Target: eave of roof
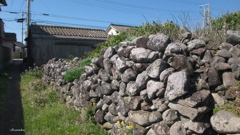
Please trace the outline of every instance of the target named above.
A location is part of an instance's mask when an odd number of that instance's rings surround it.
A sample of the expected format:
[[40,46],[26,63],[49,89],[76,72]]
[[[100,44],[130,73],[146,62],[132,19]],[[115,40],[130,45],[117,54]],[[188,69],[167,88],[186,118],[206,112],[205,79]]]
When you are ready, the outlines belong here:
[[7,4],[5,0],[0,0],[0,3],[4,5],[5,6],[7,6]]
[[107,34],[104,30],[100,29],[96,29],[82,28],[66,27],[60,26],[56,26],[38,25],[31,25],[31,33],[34,34],[42,35],[46,36],[47,35],[57,37],[62,37],[67,38],[65,37],[82,38],[87,38],[85,37],[92,38],[107,38]]

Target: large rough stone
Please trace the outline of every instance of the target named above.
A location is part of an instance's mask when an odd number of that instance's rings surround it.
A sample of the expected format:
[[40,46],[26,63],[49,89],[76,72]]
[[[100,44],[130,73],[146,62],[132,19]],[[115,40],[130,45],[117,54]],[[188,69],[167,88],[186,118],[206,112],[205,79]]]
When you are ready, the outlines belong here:
[[234,47],[231,47],[229,51],[232,55],[232,56],[237,57],[239,57],[240,55],[240,48],[236,46],[232,46]]
[[130,103],[131,98],[127,97],[123,97],[125,98],[119,98],[117,104],[118,104],[117,109],[117,111],[121,113],[123,116],[127,116],[129,111],[130,111],[129,103]]
[[114,55],[115,51],[113,48],[114,47],[108,47],[104,54],[104,58],[109,58]]
[[188,58],[186,56],[182,55],[177,55],[173,57],[170,57],[168,60],[169,65],[170,65],[175,69],[178,71],[182,70],[186,71],[188,75],[191,75],[193,73],[193,69],[192,64]]
[[147,83],[150,78],[147,74],[147,71],[143,71],[142,73],[138,74],[137,78],[136,79],[136,87],[138,90],[142,90],[146,88]]
[[130,68],[128,68],[128,70],[127,68],[121,76],[122,83],[123,82],[125,82],[126,83],[130,81],[134,81],[136,79],[137,73],[133,70]]
[[228,134],[236,133],[240,133],[240,117],[230,112],[222,110],[219,111],[211,117],[210,121],[213,128],[213,129],[219,133],[225,134],[230,133]]
[[131,104],[129,106],[131,110],[139,110],[141,106],[141,104],[143,100],[140,96],[136,96],[131,99],[129,104]]
[[170,128],[170,135],[186,135],[187,134],[186,130],[183,125],[181,121],[177,121],[179,122],[175,122]]
[[164,59],[168,57],[176,55],[174,54],[179,54],[183,53],[182,49],[179,45],[174,43],[170,43],[167,47],[164,53],[163,59]]
[[205,104],[209,101],[207,100],[210,100],[211,95],[209,90],[201,90],[199,91],[198,91],[194,93],[189,97],[184,99],[181,99],[177,102],[180,104],[186,106],[193,107],[191,108],[198,106],[207,105]]
[[148,59],[148,55],[149,55],[151,51],[149,49],[141,48],[134,48],[133,50],[132,48],[130,55],[130,59],[134,61],[135,62],[149,62],[147,61]]
[[116,67],[122,74],[127,68],[126,61],[124,61],[119,58],[117,58],[115,64],[116,62]]
[[136,86],[136,82],[132,81],[130,81],[127,85],[126,92],[131,96],[133,96],[139,94],[140,91],[138,90]]
[[149,40],[150,39],[143,36],[135,38],[132,42],[131,40],[131,44],[136,45],[138,47],[147,48],[147,43]]
[[158,99],[152,100],[152,104],[151,108],[152,110],[156,110],[160,112],[163,112],[168,109],[168,103],[170,103],[162,98],[163,99],[156,98]]
[[162,117],[160,113],[159,112],[155,112],[141,111],[129,111],[128,115],[130,119],[131,120],[141,126],[148,126],[152,124],[153,123],[160,121]]
[[239,31],[228,30],[226,36],[226,42],[230,43],[234,45],[240,44],[240,31],[238,30]]
[[210,87],[215,87],[221,84],[221,83],[218,72],[216,70],[214,67],[211,67],[208,72],[208,82]]
[[209,65],[211,61],[213,57],[213,56],[212,52],[210,50],[206,50],[202,60],[203,63],[208,63]]
[[105,121],[104,116],[105,116],[104,112],[99,109],[100,110],[97,110],[96,114],[94,116],[95,121],[100,124],[103,124]]
[[101,93],[103,95],[110,95],[115,91],[111,88],[111,84],[107,83],[104,83],[100,86],[102,86]]
[[118,115],[117,108],[117,107],[113,102],[109,107],[108,109],[110,113],[116,116]]
[[163,83],[158,81],[150,80],[149,82],[148,80],[147,86],[147,90],[146,88],[148,96],[149,99],[153,99],[156,98],[156,94],[159,93],[159,95],[164,95],[165,90],[164,85]]
[[163,120],[165,121],[167,125],[171,125],[175,123],[175,122],[179,120],[178,112],[177,111],[172,109],[167,109],[169,110],[164,111],[162,115]]
[[123,48],[125,47],[121,47],[117,50],[119,51],[117,52],[119,57],[122,57],[129,58],[129,57],[131,50],[135,47],[131,46],[126,46],[128,47]]
[[194,108],[187,107],[179,104],[169,103],[168,106],[172,109],[176,110],[181,114],[191,119],[192,120],[194,120],[198,115],[198,110]]
[[170,129],[166,123],[162,121],[163,122],[161,122],[154,124],[151,126],[153,130],[156,135],[170,135],[169,130],[170,132]]
[[227,63],[216,63],[214,66],[217,71],[227,70],[231,69],[230,65]]
[[167,45],[171,42],[169,37],[163,34],[159,34],[159,33],[155,35],[150,35],[149,37],[149,41],[147,43],[147,47],[152,50],[155,51],[157,51],[164,52],[166,47],[167,47]]
[[160,81],[166,83],[167,80],[169,75],[173,73],[174,72],[174,68],[170,67],[171,68],[168,68],[164,70],[161,72],[159,77]]
[[158,59],[156,60],[151,64],[148,66],[146,70],[148,74],[151,78],[158,78],[161,72],[167,68],[168,68],[169,65],[164,61],[162,59]]
[[232,55],[227,49],[223,49],[217,52],[218,57],[219,56],[225,58],[231,58],[232,56]]
[[226,62],[225,58],[217,56],[213,57],[214,58],[210,61],[212,62],[210,63],[213,68],[216,63],[225,63]]
[[108,122],[113,123],[113,121],[112,121],[115,116],[113,115],[109,112],[104,116],[104,119]]
[[188,93],[189,87],[189,79],[186,72],[179,71],[181,72],[176,72],[172,74],[168,77],[167,87],[165,93],[165,99],[169,100],[170,101],[171,101]]
[[194,49],[199,49],[197,48],[205,47],[205,42],[202,40],[199,39],[195,39],[187,43],[188,45],[188,50],[190,51]]
[[212,96],[215,102],[216,104],[217,102],[217,105],[221,106],[225,104],[227,102],[217,93],[212,93]]
[[237,84],[237,80],[234,78],[234,74],[231,72],[224,72],[222,76],[223,80],[223,85],[227,88],[233,86]]
[[108,72],[106,70],[102,69],[100,69],[98,73],[98,75],[103,81],[108,82],[110,81],[110,74],[108,74]]
[[186,122],[185,125],[188,129],[195,132],[195,133],[202,134],[208,129],[210,125],[209,124],[205,124],[200,122],[194,122],[190,120],[191,121]]
[[113,66],[110,60],[111,59],[105,58],[103,61],[104,69],[109,73],[107,74],[112,74],[111,71],[112,66]]

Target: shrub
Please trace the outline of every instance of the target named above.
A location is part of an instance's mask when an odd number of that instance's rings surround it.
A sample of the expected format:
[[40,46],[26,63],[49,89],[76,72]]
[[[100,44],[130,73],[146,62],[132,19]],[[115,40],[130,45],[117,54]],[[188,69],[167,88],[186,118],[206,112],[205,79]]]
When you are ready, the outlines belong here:
[[163,24],[159,24],[155,22],[152,23],[154,24],[146,23],[145,26],[133,27],[129,29],[125,32],[121,32],[120,34],[115,36],[100,44],[98,44],[98,47],[94,50],[90,52],[87,52],[88,57],[91,58],[98,57],[101,55],[101,51],[104,47],[108,47],[112,46],[119,45],[120,42],[126,41],[130,41],[137,37],[142,36],[148,37],[149,35],[158,33],[162,33],[169,36],[172,41],[174,41],[178,39],[180,31],[180,27],[177,25],[171,22],[168,22]]
[[84,72],[84,70],[82,66],[81,68],[77,68],[68,70],[64,76],[64,80],[67,82],[71,82],[75,80],[76,79],[80,78],[80,77]]
[[88,58],[86,59],[85,59],[78,63],[78,67],[90,66],[89,65],[91,64],[92,60],[93,59]]

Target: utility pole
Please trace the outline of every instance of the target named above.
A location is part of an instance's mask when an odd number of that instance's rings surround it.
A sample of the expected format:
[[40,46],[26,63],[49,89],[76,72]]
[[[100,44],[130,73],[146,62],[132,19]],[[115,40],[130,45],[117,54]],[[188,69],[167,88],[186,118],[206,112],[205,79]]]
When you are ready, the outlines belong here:
[[34,0],[27,0],[27,12],[26,25],[26,37],[28,37],[29,28],[31,19],[31,11],[30,13],[31,3],[30,2]]
[[203,7],[203,12],[204,10],[203,15],[203,24],[204,28],[206,28],[208,23],[209,26],[211,26],[210,22],[211,14],[210,7],[210,3],[209,3],[207,4],[200,5],[200,7]]

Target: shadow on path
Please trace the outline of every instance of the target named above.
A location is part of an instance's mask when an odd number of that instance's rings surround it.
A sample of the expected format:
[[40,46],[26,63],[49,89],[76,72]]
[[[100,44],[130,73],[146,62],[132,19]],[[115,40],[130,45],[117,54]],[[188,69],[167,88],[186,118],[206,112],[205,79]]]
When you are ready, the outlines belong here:
[[0,121],[0,134],[5,135],[24,135],[24,126],[23,111],[21,98],[20,87],[20,83],[21,79],[20,75],[22,71],[22,60],[20,59],[18,60],[13,60],[12,64],[9,65],[3,72],[7,73],[9,77],[8,82],[8,88],[6,92],[6,98],[5,103],[3,107],[3,111],[1,115],[2,115]]

